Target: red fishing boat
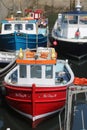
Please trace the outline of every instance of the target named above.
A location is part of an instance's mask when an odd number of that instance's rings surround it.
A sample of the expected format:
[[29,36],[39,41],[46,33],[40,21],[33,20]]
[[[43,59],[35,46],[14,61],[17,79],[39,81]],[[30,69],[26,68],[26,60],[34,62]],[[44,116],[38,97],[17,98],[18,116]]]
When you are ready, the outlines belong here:
[[66,99],[66,90],[69,85],[73,83],[74,79],[74,75],[67,61],[68,60],[62,60],[58,59],[57,61],[57,56],[54,48],[48,48],[38,47],[36,51],[31,51],[28,49],[24,50],[24,52],[21,48],[20,51],[16,60],[16,62],[17,66],[14,68],[5,76],[4,81],[4,86],[6,90],[6,94],[5,98],[8,104],[9,105],[16,111],[20,113],[22,115],[28,118],[32,121],[32,126],[33,128],[37,126],[42,120],[56,113],[63,107],[64,107]]

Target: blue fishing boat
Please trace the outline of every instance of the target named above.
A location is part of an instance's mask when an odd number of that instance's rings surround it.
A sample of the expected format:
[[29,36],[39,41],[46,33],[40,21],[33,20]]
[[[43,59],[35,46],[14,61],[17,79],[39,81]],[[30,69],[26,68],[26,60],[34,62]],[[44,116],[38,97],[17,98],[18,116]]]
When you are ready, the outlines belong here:
[[15,18],[13,15],[9,18],[5,18],[7,19],[1,21],[1,25],[0,42],[0,50],[5,51],[18,51],[20,48],[25,49],[28,47],[28,48],[32,49],[38,47],[36,46],[41,47],[45,47],[47,46],[48,36],[48,19],[43,16],[43,11],[39,9],[38,9],[34,11],[26,9],[25,12],[27,12],[28,16],[25,17],[21,17],[21,11],[19,11],[18,10],[17,15]]

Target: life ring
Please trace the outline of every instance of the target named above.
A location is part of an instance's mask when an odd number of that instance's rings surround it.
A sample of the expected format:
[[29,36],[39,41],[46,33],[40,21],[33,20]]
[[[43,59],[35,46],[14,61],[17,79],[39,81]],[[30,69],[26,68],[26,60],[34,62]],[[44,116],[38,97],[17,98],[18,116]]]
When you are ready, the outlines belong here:
[[41,52],[40,55],[41,53],[40,57],[43,58],[47,58],[48,56],[48,52]]
[[28,50],[26,52],[26,58],[34,58],[35,54],[36,53]]

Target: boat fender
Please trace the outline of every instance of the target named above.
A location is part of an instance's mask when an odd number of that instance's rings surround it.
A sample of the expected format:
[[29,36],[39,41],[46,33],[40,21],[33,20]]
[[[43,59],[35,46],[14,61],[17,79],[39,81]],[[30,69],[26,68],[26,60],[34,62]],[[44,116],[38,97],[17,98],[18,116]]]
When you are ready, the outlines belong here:
[[56,40],[54,42],[53,40],[53,45],[56,46],[58,45],[56,44],[58,44]]
[[52,48],[52,56],[51,54],[52,59],[56,59],[57,57],[57,53],[56,53],[54,48]]
[[77,85],[87,85],[87,78],[83,78],[75,77],[74,80],[74,84]]
[[0,86],[0,94],[1,96],[5,96],[6,94],[6,88],[4,86]]
[[18,55],[18,57],[21,59],[23,59],[24,55],[22,48],[21,47]]

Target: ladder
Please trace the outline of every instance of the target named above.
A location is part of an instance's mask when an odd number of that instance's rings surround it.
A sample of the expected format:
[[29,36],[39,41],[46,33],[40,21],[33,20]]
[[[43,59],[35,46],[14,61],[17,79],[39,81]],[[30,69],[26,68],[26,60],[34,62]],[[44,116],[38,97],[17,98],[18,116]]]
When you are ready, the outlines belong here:
[[[73,95],[74,95],[82,93],[86,94],[85,95],[85,99],[87,102],[87,86],[83,86],[73,85],[71,86],[69,86],[67,90],[66,104],[65,107],[65,117],[64,126],[64,130],[70,130],[71,126],[72,110],[72,109]],[[83,116],[83,112],[81,112],[82,114],[82,124],[83,122],[82,126],[83,126],[82,130],[86,130],[84,127],[84,121]]]

